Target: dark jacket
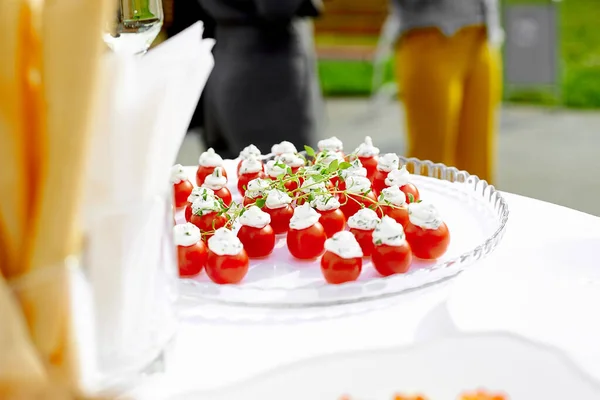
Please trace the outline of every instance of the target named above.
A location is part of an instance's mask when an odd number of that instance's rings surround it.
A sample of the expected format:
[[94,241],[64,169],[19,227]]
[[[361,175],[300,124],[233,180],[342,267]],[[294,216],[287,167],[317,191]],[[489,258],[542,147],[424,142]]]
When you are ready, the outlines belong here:
[[198,0],[206,14],[203,21],[216,40],[214,51],[215,65],[204,93],[205,142],[207,146],[213,147],[225,157],[235,157],[246,145],[255,144],[266,154],[274,143],[287,139],[300,148],[305,144],[312,144],[316,122],[315,91],[317,87],[314,52],[303,36],[303,18],[318,15],[320,5],[310,0]]

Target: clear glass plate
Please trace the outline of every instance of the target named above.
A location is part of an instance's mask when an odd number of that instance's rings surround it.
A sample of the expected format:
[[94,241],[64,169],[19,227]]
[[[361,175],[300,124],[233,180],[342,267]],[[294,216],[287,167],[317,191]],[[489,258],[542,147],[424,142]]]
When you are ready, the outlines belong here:
[[[509,214],[508,207],[501,193],[485,181],[455,168],[416,159],[400,157],[401,161],[413,174],[413,182],[419,189],[422,198],[434,203],[440,211],[451,232],[451,243],[447,253],[436,261],[414,260],[408,273],[386,277],[379,276],[368,259],[364,260],[362,273],[357,281],[339,285],[326,284],[321,274],[319,260],[307,262],[293,259],[287,250],[284,235],[278,238],[275,250],[271,256],[265,259],[251,261],[249,273],[239,285],[219,285],[212,283],[203,272],[198,277],[180,280],[180,292],[186,302],[195,300],[234,305],[276,308],[295,308],[318,307],[353,303],[397,295],[451,278],[484,257],[496,248],[503,236]],[[225,166],[230,179],[228,187],[236,195],[236,160],[227,160]],[[195,182],[195,167],[189,167],[190,181]]]

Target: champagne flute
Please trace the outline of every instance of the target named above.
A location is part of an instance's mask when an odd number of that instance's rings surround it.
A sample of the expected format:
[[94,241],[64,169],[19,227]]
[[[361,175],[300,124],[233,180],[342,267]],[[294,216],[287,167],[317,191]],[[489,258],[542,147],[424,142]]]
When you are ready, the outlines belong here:
[[118,9],[114,19],[107,28],[103,36],[105,42],[113,51],[134,54],[142,54],[146,52],[159,33],[161,29],[164,19],[162,6],[162,0],[118,0]]

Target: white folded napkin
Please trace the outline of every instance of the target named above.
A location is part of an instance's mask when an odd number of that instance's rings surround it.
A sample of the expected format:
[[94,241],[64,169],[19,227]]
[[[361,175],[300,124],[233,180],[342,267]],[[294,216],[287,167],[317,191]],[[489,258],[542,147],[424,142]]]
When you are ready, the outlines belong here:
[[88,171],[84,216],[86,229],[85,266],[94,294],[100,370],[114,372],[135,370],[155,357],[163,341],[174,329],[172,304],[175,299],[176,264],[170,229],[173,219],[171,208],[172,185],[169,181],[170,168],[175,160],[200,96],[214,63],[211,52],[213,41],[202,40],[202,25],[198,23],[141,57],[129,56],[111,53],[106,56],[105,64],[106,72],[105,91],[100,101]]

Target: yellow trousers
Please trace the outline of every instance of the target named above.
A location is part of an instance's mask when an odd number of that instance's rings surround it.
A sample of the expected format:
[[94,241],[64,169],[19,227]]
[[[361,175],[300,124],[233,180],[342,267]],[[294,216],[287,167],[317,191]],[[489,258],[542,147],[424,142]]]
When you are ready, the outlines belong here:
[[499,50],[489,45],[484,26],[464,27],[452,37],[445,36],[436,28],[422,28],[409,31],[399,41],[396,53],[396,75],[404,103],[407,134],[408,156],[443,163],[469,172],[493,183],[495,170],[497,112],[501,94],[501,67]]

